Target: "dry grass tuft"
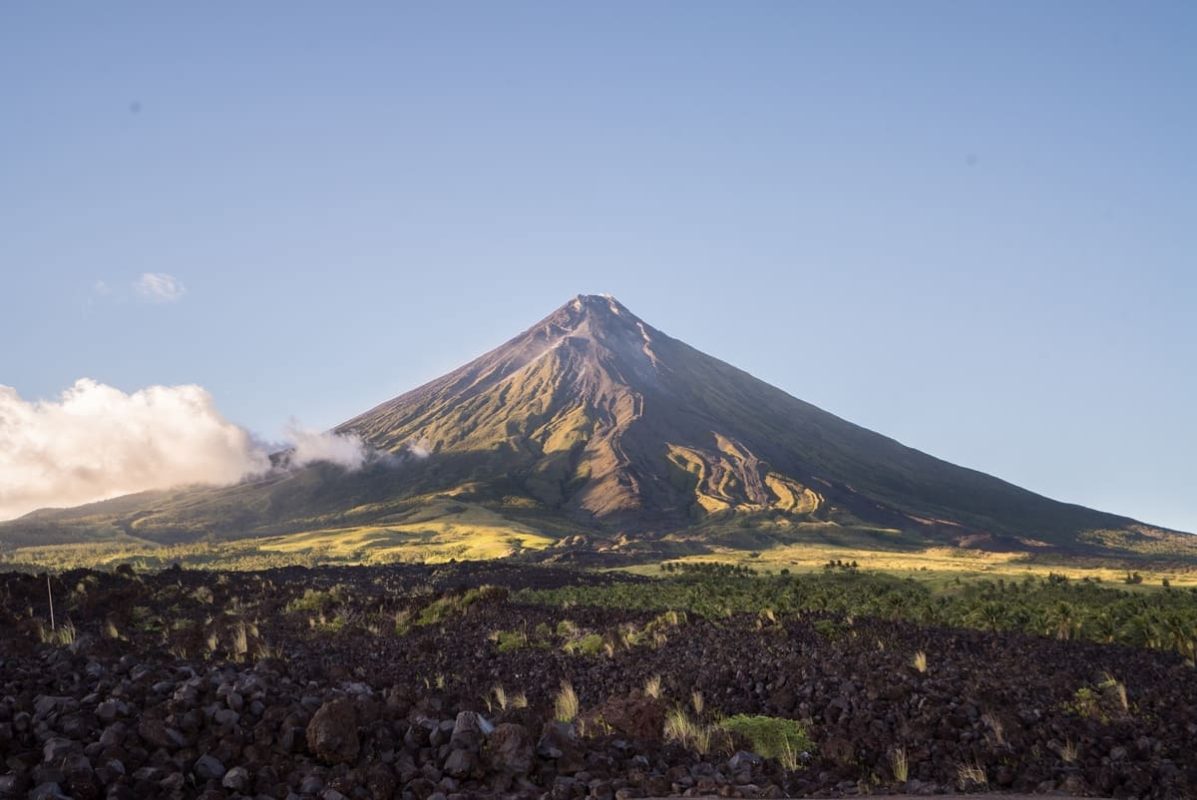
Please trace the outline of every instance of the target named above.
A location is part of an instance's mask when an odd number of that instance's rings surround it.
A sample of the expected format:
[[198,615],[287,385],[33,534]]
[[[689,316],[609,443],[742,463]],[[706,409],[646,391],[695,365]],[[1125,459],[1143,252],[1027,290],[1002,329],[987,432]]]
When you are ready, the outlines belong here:
[[570,682],[564,680],[554,702],[556,720],[567,723],[572,722],[577,718],[579,710],[579,700],[575,691]]
[[984,770],[979,764],[975,763],[962,763],[957,766],[957,778],[958,788],[965,790],[986,787],[988,786],[988,780]]
[[677,708],[667,713],[664,729],[664,738],[668,741],[676,742],[697,752],[704,755],[710,751],[711,732],[708,727],[690,718],[683,709]]
[[889,758],[891,769],[895,779],[899,783],[907,783],[909,774],[909,766],[907,754],[904,747],[897,747],[891,750]]

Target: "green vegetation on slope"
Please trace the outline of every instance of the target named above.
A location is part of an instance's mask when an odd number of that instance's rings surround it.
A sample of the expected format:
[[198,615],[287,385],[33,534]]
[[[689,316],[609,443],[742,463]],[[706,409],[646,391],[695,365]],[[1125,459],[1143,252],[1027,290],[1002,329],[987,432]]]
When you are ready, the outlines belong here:
[[1197,659],[1197,589],[1162,589],[1151,592],[1131,592],[1087,580],[1075,581],[1061,576],[1012,582],[1003,580],[966,583],[941,592],[913,579],[847,570],[800,576],[752,576],[730,567],[708,567],[644,585],[615,585],[520,591],[517,601],[566,607],[587,605],[651,611],[677,609],[714,619],[744,613],[782,616],[814,612],[904,620],[923,626],[944,626],[1021,632],[1064,639],[1079,639],[1177,651],[1191,662]]

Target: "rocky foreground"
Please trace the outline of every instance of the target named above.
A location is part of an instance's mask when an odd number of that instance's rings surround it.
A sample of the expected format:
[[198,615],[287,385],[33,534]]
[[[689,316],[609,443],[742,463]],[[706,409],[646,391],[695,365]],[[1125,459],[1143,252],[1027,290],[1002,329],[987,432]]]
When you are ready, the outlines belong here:
[[[9,574],[0,593],[0,797],[141,799],[151,797],[455,800],[487,796],[609,800],[669,796],[769,797],[998,790],[1120,797],[1197,797],[1197,677],[1175,654],[1015,635],[934,629],[875,619],[737,617],[715,621],[591,608],[558,609],[517,603],[508,589],[624,579],[549,569],[487,567],[289,570],[253,575],[171,571],[149,576],[76,572],[53,580],[60,628],[49,631],[45,578]],[[743,736],[720,727],[718,720],[739,714],[801,720],[811,739],[802,751],[766,758]]]

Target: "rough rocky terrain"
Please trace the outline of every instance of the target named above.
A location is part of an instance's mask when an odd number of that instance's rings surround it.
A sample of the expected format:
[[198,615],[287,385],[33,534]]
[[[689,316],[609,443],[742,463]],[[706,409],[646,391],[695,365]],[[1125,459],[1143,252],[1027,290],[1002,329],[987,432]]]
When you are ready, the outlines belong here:
[[[1197,797],[1197,680],[1194,669],[1172,653],[1007,634],[921,628],[901,622],[811,614],[788,619],[744,615],[715,621],[605,609],[540,607],[518,603],[511,590],[633,578],[506,565],[277,570],[261,574],[166,571],[156,575],[75,571],[52,579],[58,631],[50,630],[45,576],[3,575],[0,601],[0,797],[115,799],[150,797],[462,800],[487,796],[612,800],[672,796],[760,797],[993,791],[1166,798]],[[719,729],[718,720],[740,713],[803,720],[811,742],[787,762],[753,753],[753,742]],[[677,709],[710,736],[700,743],[665,736]],[[577,713],[559,712],[565,682],[576,691]],[[905,754],[907,775],[898,774],[898,752]]]

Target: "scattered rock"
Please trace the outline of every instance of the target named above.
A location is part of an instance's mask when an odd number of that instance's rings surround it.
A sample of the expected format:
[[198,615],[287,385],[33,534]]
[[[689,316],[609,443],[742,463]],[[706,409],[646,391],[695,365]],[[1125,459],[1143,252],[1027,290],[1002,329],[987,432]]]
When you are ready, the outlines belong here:
[[214,780],[218,780],[225,776],[226,772],[224,764],[219,760],[211,755],[206,754],[197,759],[193,767],[193,772],[198,779],[203,781]]
[[533,755],[533,743],[526,729],[521,725],[510,723],[503,723],[498,725],[488,739],[486,745],[487,762],[491,769],[501,772],[516,774],[526,774],[531,770]]
[[321,705],[307,727],[306,736],[308,748],[316,757],[327,764],[350,763],[356,761],[360,748],[355,707],[352,700],[345,698],[339,698]]

